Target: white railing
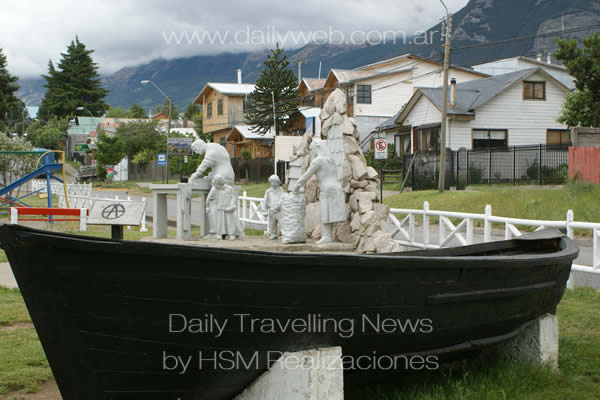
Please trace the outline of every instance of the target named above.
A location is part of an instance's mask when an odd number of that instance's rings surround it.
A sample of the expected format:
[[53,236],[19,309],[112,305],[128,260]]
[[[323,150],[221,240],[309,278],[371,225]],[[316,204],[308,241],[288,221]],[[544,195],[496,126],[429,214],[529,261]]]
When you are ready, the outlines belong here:
[[[67,184],[67,192],[69,196],[73,195],[86,196],[90,196],[92,192],[92,184]],[[40,179],[35,179],[31,181],[32,192],[38,191],[41,193],[47,193],[47,181]],[[57,195],[64,194],[63,183],[54,181],[51,184],[51,190],[53,194]]]
[[262,213],[261,207],[263,200],[263,198],[248,197],[245,190],[239,198],[239,202],[238,207],[240,219],[243,227],[245,228],[247,224],[251,224],[261,226],[266,228],[268,224],[267,216],[266,218]]
[[[549,221],[522,219],[492,216],[492,206],[486,205],[484,214],[477,214],[453,212],[430,210],[429,203],[425,202],[422,210],[412,209],[390,209],[390,225],[392,235],[399,244],[406,246],[427,249],[450,247],[454,244],[469,245],[474,243],[473,226],[474,221],[483,221],[483,242],[492,242],[492,223],[504,224],[504,239],[521,236],[522,232],[518,229],[516,225],[534,227],[536,231],[547,228],[565,229],[569,238],[574,239],[574,229],[592,230],[593,239],[593,255],[592,266],[580,266],[574,265],[573,269],[589,272],[600,273],[600,223],[575,222],[572,209],[567,212],[565,220],[561,221]],[[439,233],[439,244],[432,243],[430,217],[437,217],[439,221],[438,229]],[[422,235],[417,235],[416,216],[422,216]],[[461,220],[457,225],[452,222],[451,218]],[[397,219],[398,215],[405,216],[402,220]]]
[[[141,200],[132,200],[128,195],[126,199],[122,199],[117,195],[113,198],[94,197],[86,196],[72,195],[74,196],[69,195],[69,200],[71,208],[86,208],[91,210],[95,202],[99,200],[102,201],[112,201],[120,203],[125,202],[129,202],[138,201],[144,203],[144,209],[141,221],[141,225],[140,232],[147,232],[146,221],[146,198],[142,198]],[[130,229],[129,225],[126,229]]]

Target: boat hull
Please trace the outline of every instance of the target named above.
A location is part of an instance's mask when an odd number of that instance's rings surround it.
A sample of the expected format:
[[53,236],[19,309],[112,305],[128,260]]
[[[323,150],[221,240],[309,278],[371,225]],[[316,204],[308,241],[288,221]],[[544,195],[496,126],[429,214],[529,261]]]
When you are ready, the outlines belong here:
[[[64,399],[230,399],[243,390],[284,352],[340,345],[348,362],[369,354],[373,363],[363,371],[350,368],[347,374],[377,374],[377,356],[400,355],[443,357],[492,345],[516,335],[520,329],[546,313],[554,313],[564,291],[572,262],[579,252],[569,239],[554,236],[538,239],[501,242],[450,250],[381,255],[267,253],[263,252],[108,240],[45,232],[12,225],[0,225],[0,237]],[[185,373],[182,364],[189,359]],[[407,366],[400,361],[397,370]]]

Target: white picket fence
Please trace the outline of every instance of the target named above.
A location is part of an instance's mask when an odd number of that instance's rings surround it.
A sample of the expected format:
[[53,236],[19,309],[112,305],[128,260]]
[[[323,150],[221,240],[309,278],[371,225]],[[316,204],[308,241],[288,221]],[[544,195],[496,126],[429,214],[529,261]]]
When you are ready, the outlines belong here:
[[250,224],[254,226],[263,227],[266,229],[268,225],[267,217],[262,214],[261,207],[263,200],[263,198],[248,197],[245,190],[242,195],[238,197],[239,201],[238,206],[240,220],[244,228]]
[[[92,184],[67,184],[67,193],[69,197],[69,206],[72,208],[82,208],[82,206],[72,204],[71,199],[77,196],[89,197],[92,193]],[[64,196],[64,190],[63,183],[53,181],[51,184],[51,188],[52,194],[57,195],[59,202],[58,207],[62,208],[66,208],[66,202]],[[31,181],[32,192],[47,193],[47,180],[36,179]]]
[[[492,242],[492,223],[504,224],[504,240],[523,235],[516,225],[534,227],[536,231],[547,228],[566,229],[567,236],[574,239],[574,229],[591,230],[593,239],[593,257],[592,266],[574,266],[573,269],[600,274],[600,223],[575,222],[572,209],[567,212],[565,220],[559,221],[545,221],[502,217],[492,215],[492,206],[486,205],[484,214],[477,214],[441,211],[431,210],[428,202],[424,202],[423,210],[411,209],[390,209],[390,220],[392,228],[392,235],[399,244],[406,246],[427,249],[450,247],[457,243],[461,245],[469,245],[474,243],[473,226],[474,221],[483,221],[483,242]],[[430,217],[438,217],[438,224],[439,244],[432,243]],[[417,235],[416,215],[422,217],[421,234]],[[405,216],[400,221],[397,216]],[[459,220],[456,224],[450,219]]]

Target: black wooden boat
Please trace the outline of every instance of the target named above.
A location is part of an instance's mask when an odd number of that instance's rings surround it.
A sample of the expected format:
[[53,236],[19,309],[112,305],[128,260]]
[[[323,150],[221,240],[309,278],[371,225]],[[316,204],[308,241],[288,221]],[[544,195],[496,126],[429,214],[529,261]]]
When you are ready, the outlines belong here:
[[[232,399],[274,362],[273,353],[342,345],[344,356],[416,354],[427,355],[451,355],[499,343],[519,333],[522,328],[545,313],[554,313],[565,289],[571,265],[579,252],[573,242],[555,231],[512,240],[441,250],[377,255],[294,253],[278,253],[121,241],[55,233],[13,225],[1,225],[0,242],[6,252],[64,399]],[[305,320],[313,329],[263,329],[265,320],[286,322],[294,319]],[[383,332],[376,318],[411,322],[412,327]],[[169,356],[193,357],[188,370],[170,370]],[[356,321],[355,330],[333,324],[317,327],[323,321]],[[204,320],[205,333],[193,332],[189,328],[192,319]],[[242,324],[243,313],[259,321],[261,329]],[[231,322],[220,335],[209,319]]]

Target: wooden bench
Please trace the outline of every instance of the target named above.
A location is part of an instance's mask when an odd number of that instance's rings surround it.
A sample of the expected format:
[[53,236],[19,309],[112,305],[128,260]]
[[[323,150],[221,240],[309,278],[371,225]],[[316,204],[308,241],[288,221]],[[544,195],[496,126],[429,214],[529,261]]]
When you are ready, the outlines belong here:
[[[9,207],[10,224],[18,224],[19,218],[21,216],[48,216],[48,218],[21,218],[21,221],[79,221],[80,229],[81,232],[85,232],[87,228],[87,218],[89,214],[89,210],[86,208],[53,208],[31,207]],[[79,217],[77,218],[51,218],[55,216],[72,217]]]

